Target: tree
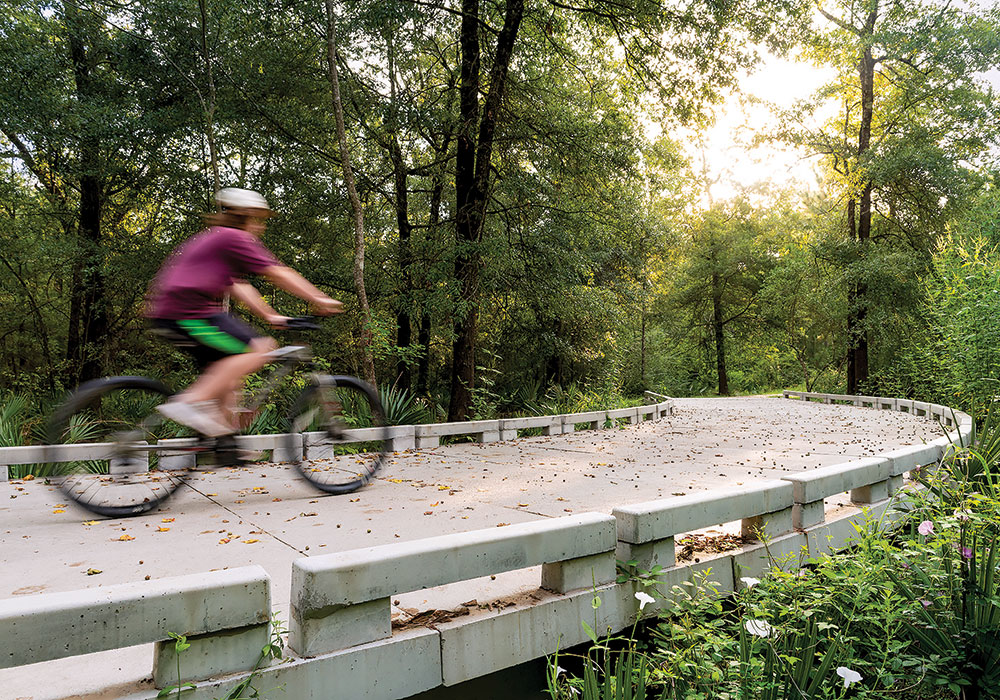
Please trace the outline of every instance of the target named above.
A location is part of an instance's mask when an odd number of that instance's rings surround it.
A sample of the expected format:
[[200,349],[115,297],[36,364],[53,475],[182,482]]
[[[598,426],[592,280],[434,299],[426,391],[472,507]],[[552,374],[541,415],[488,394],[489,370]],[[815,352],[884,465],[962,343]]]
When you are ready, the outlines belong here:
[[773,260],[758,214],[744,202],[714,205],[710,210],[691,216],[686,227],[677,291],[676,304],[688,310],[695,328],[709,333],[714,350],[718,393],[725,396],[730,394],[727,362],[726,337],[732,326],[747,322],[756,315],[757,298]]
[[847,393],[860,393],[869,375],[869,341],[878,324],[872,316],[881,302],[869,287],[868,274],[881,246],[906,246],[927,264],[933,241],[970,189],[970,169],[963,164],[975,161],[998,136],[991,96],[976,75],[994,66],[1000,51],[997,35],[997,10],[984,11],[972,5],[969,10],[915,0],[837,0],[820,11],[829,23],[812,34],[809,52],[818,61],[835,65],[840,76],[820,93],[841,103],[841,115],[822,132],[797,135],[826,157],[843,208],[842,227],[849,246],[844,247],[848,306]]
[[110,289],[120,281],[108,278],[108,230],[118,230],[127,217],[143,205],[140,193],[164,173],[168,145],[176,133],[176,117],[182,106],[175,92],[155,81],[161,69],[149,46],[133,35],[109,30],[97,8],[69,0],[56,9],[26,1],[11,9],[0,32],[6,37],[0,50],[0,131],[11,146],[11,153],[42,195],[73,249],[65,285],[70,299],[65,332],[65,354],[73,381],[102,376],[112,339],[125,318],[114,307],[115,298]]

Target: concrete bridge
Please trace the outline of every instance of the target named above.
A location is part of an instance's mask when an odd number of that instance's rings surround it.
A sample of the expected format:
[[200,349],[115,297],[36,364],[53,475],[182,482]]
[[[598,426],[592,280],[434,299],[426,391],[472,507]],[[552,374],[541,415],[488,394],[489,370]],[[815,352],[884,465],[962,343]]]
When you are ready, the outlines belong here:
[[[468,532],[537,533],[557,522],[598,531],[608,523],[582,514],[604,514],[614,532],[613,510],[618,518],[618,555],[622,555],[622,515],[632,503],[710,503],[713,493],[783,493],[776,481],[839,469],[845,462],[865,466],[865,477],[851,478],[809,503],[796,503],[797,533],[824,521],[824,514],[850,507],[848,491],[872,504],[883,500],[902,477],[888,472],[893,460],[868,459],[910,446],[909,455],[938,440],[934,460],[941,454],[942,428],[932,414],[950,424],[954,419],[941,408],[890,399],[857,400],[861,406],[795,401],[775,396],[722,399],[676,399],[672,415],[624,427],[490,443],[455,444],[395,454],[374,484],[350,496],[320,496],[283,465],[263,464],[200,474],[156,512],[127,520],[98,520],[59,499],[59,492],[40,480],[0,482],[0,631],[4,612],[47,599],[48,594],[153,582],[170,577],[259,565],[269,580],[267,605],[285,620],[298,613],[288,606],[298,593],[293,581],[293,562],[302,577],[310,572],[303,560],[330,554]],[[152,697],[149,669],[153,644],[25,666],[0,662],[0,687],[4,698]],[[555,554],[547,553],[529,567],[466,576],[467,580],[412,592],[401,582],[388,597],[397,629],[495,615],[508,608],[529,607],[549,594],[539,589],[539,574]],[[779,534],[792,531],[792,485],[787,487],[787,504],[771,505],[750,517],[690,516],[692,526],[664,534],[671,548],[668,565],[673,566],[673,539],[693,529],[709,535],[737,533],[756,517],[790,518]],[[419,571],[398,571],[403,582],[412,574],[419,588],[427,585]],[[477,545],[441,539],[469,554]],[[558,581],[546,588],[587,588]],[[298,648],[302,651],[309,633],[299,630]],[[542,572],[551,582],[570,573]],[[306,656],[328,653],[320,642]],[[425,560],[434,563],[437,550],[430,546]],[[641,508],[627,517],[643,518]],[[370,697],[409,697],[384,693]],[[593,555],[577,552],[581,561]]]

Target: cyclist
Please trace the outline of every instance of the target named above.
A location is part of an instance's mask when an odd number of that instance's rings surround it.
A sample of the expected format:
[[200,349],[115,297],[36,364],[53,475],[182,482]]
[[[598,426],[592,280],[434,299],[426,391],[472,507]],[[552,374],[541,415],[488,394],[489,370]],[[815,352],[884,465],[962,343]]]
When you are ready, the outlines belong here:
[[237,431],[235,410],[245,377],[268,363],[268,354],[278,346],[272,338],[263,336],[224,309],[227,294],[274,327],[282,327],[288,319],[269,306],[257,290],[243,279],[248,274],[259,275],[311,304],[316,314],[328,315],[342,312],[342,303],[326,295],[298,273],[280,262],[259,240],[264,231],[266,219],[273,214],[265,198],[255,191],[228,187],[218,192],[216,200],[222,211],[206,217],[210,227],[178,246],[167,258],[150,287],[145,314],[154,330],[194,357],[201,374],[188,388],[157,408],[162,415],[212,438],[227,435]]

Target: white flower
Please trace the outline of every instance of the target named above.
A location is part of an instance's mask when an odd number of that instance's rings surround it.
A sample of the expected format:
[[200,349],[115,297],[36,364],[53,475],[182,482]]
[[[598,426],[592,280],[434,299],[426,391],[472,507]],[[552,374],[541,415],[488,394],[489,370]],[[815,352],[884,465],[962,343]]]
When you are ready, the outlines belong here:
[[756,585],[760,583],[759,579],[751,577],[743,577],[739,580],[744,583],[747,588],[751,588]]
[[844,679],[844,686],[845,688],[849,687],[852,683],[859,682],[862,680],[861,674],[846,667],[842,666],[836,669],[837,675]]
[[635,593],[635,597],[639,602],[640,611],[643,610],[646,605],[655,601],[653,597],[645,593],[640,591]]
[[919,534],[926,536],[933,532],[933,523],[930,521],[922,521],[919,525],[917,529]]
[[764,638],[770,636],[773,631],[773,628],[770,624],[763,620],[752,619],[746,622],[744,626],[748,633]]

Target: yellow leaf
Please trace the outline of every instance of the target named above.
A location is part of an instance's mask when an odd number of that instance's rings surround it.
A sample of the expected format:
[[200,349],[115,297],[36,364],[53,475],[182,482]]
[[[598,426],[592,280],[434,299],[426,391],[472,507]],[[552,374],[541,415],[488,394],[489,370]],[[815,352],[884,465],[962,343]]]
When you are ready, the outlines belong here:
[[225,544],[229,542],[230,542],[230,538],[223,538],[219,540],[219,544]]
[[449,490],[450,488],[449,486],[445,485],[439,485],[438,488],[439,491]]
[[160,521],[165,523],[174,522],[175,520],[175,518],[164,518]]
[[91,526],[97,524],[98,521],[92,521],[86,521],[82,523],[85,526]]
[[160,526],[162,527],[158,527],[156,531],[159,532],[166,532],[170,530],[170,528],[168,527],[164,527]]
[[519,503],[518,506],[521,507],[526,507],[530,504],[526,503]]
[[102,573],[102,570],[101,570],[94,568],[90,568],[86,571],[86,575],[90,576],[100,574]]
[[388,479],[389,482],[394,483],[403,483],[403,480],[401,479]]
[[134,537],[127,534],[123,534],[117,539],[120,541],[131,541],[135,539]]
[[247,540],[243,540],[241,541],[245,544],[249,544],[256,543],[260,540],[256,539],[248,539]]
[[35,475],[29,474],[21,478],[24,481],[31,481],[35,479]]
[[431,507],[435,507],[439,505],[441,503],[439,502],[435,502],[431,504]]
[[57,509],[53,511],[53,515],[54,514],[64,513],[66,511],[62,509]]

